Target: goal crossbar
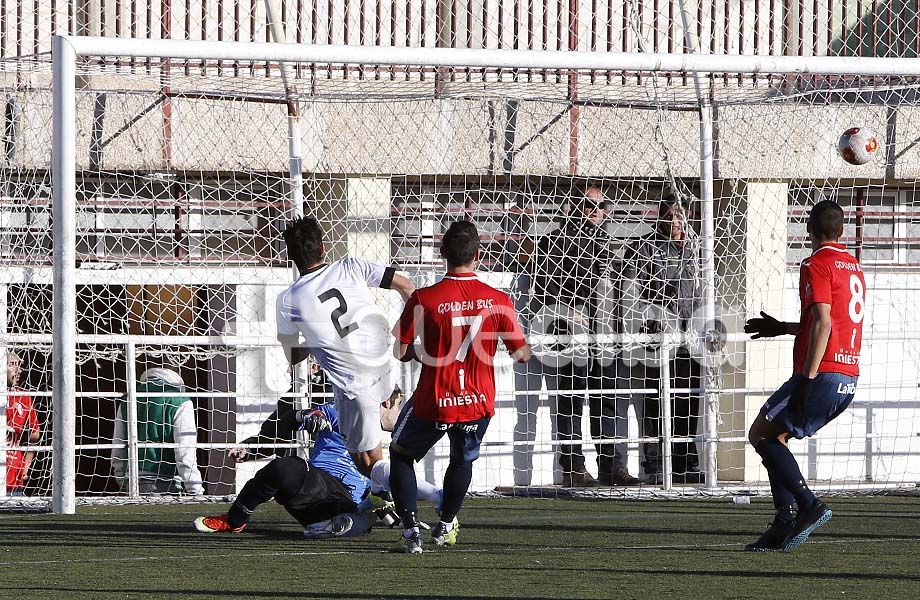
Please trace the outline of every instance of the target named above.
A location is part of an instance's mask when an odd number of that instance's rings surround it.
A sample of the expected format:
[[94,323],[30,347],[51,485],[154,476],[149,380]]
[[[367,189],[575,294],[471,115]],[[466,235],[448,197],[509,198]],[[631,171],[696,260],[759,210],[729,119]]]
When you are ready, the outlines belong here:
[[484,67],[520,69],[613,70],[692,73],[742,73],[863,75],[868,76],[910,76],[920,74],[920,58],[833,57],[823,56],[780,56],[599,52],[576,51],[562,52],[527,50],[385,47],[272,43],[253,43],[171,40],[142,40],[123,38],[56,36],[78,56],[142,57],[347,64],[401,65],[454,67]]

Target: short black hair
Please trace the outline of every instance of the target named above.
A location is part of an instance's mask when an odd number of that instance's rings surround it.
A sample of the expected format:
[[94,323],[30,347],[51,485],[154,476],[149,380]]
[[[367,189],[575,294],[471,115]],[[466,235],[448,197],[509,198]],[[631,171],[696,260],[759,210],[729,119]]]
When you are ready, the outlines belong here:
[[475,258],[480,246],[479,234],[475,225],[470,220],[459,220],[452,223],[442,238],[440,252],[442,257],[447,261],[448,267],[460,267],[470,264]]
[[817,239],[824,240],[836,240],[840,237],[844,223],[844,213],[841,207],[835,201],[826,199],[819,202],[812,207],[809,216],[809,223],[813,234]]
[[680,196],[672,193],[668,193],[659,200],[658,211],[659,215],[662,215],[675,206],[679,207],[689,214],[690,210],[689,203]]
[[296,219],[289,223],[283,234],[283,238],[286,244],[289,257],[301,271],[318,262],[323,258],[323,232],[316,218],[312,216],[307,216]]

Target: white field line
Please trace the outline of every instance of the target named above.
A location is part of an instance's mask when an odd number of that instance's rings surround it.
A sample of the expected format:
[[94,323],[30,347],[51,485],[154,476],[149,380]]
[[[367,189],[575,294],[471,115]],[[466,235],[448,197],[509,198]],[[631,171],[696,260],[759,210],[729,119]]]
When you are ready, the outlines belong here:
[[59,559],[24,561],[0,561],[0,566],[36,565],[59,564],[135,562],[140,561],[177,561],[195,559],[234,558],[234,557],[249,558],[291,556],[325,556],[355,554],[355,551],[292,551],[290,552],[247,553],[209,554],[162,556],[144,556],[90,559]]

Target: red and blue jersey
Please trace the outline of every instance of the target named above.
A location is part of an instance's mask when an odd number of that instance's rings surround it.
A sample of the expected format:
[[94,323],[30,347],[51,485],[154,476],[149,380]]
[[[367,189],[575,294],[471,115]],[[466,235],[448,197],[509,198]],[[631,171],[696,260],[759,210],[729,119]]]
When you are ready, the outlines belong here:
[[513,304],[508,295],[480,281],[475,273],[448,273],[441,281],[429,287],[418,289],[409,299],[399,320],[396,333],[401,343],[412,344],[418,336],[422,344],[416,352],[423,365],[416,390],[412,398],[413,410],[419,418],[445,423],[469,422],[494,415],[495,389],[493,359],[500,339],[511,353],[526,345]]
[[817,371],[858,376],[862,334],[862,325],[866,309],[866,285],[864,276],[858,261],[840,244],[830,243],[822,245],[801,263],[799,290],[801,305],[801,321],[795,340],[793,356],[795,373],[801,373],[805,365],[813,319],[811,312],[812,305],[820,303],[830,305],[832,327],[826,350]]

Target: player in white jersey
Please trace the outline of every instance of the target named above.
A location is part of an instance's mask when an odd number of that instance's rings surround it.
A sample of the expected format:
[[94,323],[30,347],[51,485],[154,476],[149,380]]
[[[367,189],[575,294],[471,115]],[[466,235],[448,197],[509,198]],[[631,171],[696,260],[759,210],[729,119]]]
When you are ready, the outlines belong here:
[[396,274],[396,270],[352,257],[326,264],[322,229],[314,217],[305,217],[293,221],[283,233],[289,257],[297,267],[301,277],[279,296],[276,305],[278,338],[291,365],[298,363],[304,353],[312,353],[332,384],[340,431],[347,449],[359,471],[379,487],[389,488],[389,461],[382,461],[380,415],[380,405],[395,388],[394,373],[390,366],[389,329],[386,317],[373,300],[369,287],[397,290],[406,301],[416,288],[408,278]]

